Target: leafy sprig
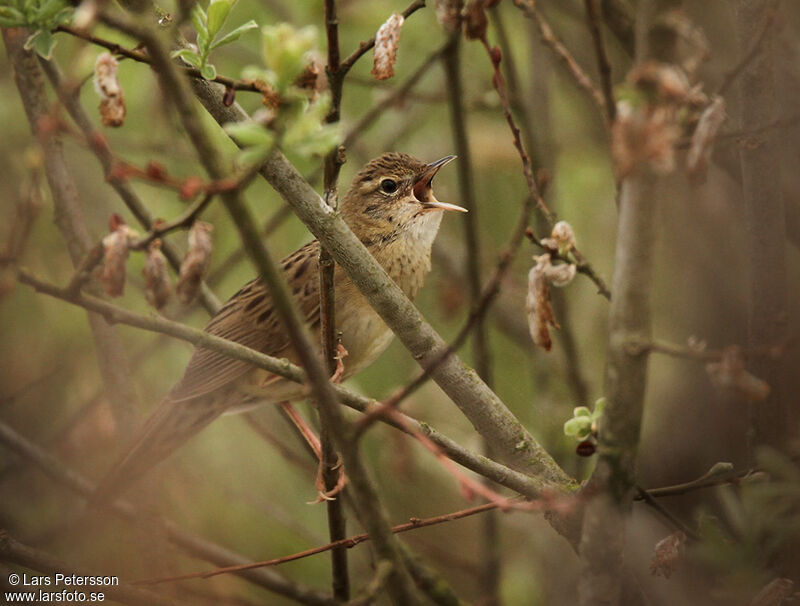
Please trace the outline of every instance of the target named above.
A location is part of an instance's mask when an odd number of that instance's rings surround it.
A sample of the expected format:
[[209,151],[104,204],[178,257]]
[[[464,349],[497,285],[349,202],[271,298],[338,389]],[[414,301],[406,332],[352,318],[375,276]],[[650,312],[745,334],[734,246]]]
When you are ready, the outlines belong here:
[[0,8],[0,27],[23,27],[34,31],[27,39],[24,46],[27,50],[32,49],[45,59],[50,59],[56,40],[52,32],[57,26],[66,24],[70,21],[73,11],[72,7],[64,0],[6,0]]
[[200,71],[204,79],[213,80],[217,74],[215,66],[208,61],[211,51],[238,40],[245,32],[259,27],[253,19],[226,34],[218,36],[229,15],[235,0],[211,0],[206,11],[200,4],[196,4],[191,15],[191,21],[197,33],[197,50],[186,48],[175,51],[172,56],[179,57]]

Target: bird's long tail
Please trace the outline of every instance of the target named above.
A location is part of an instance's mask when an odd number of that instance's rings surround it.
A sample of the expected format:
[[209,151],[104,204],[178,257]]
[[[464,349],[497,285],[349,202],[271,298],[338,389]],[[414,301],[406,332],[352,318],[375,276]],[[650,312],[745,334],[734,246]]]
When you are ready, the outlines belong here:
[[115,464],[98,485],[92,500],[93,504],[109,503],[118,496],[151,468],[160,462],[225,411],[225,396],[217,392],[190,399],[176,401],[166,396],[134,437],[132,445],[127,451]]

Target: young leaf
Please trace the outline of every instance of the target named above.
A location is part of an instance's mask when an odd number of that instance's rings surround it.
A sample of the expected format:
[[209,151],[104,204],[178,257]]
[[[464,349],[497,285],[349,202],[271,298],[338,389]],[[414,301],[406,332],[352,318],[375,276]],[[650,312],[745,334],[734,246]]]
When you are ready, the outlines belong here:
[[200,68],[202,61],[201,57],[191,49],[186,48],[175,51],[171,54],[172,58],[179,57],[191,65],[197,68]]
[[0,26],[5,27],[17,27],[25,24],[25,16],[19,11],[12,7],[0,6]]
[[202,77],[207,80],[213,80],[216,76],[217,73],[214,65],[208,63],[200,68]]
[[230,123],[225,125],[224,130],[241,145],[246,147],[260,145],[267,146],[271,146],[274,140],[274,135],[261,125],[253,122],[241,122],[239,123]]
[[195,6],[194,9],[191,13],[191,21],[197,33],[197,44],[201,52],[207,49],[209,41],[209,33],[207,27],[207,15],[198,2]]
[[574,417],[568,420],[564,424],[564,431],[565,435],[577,438],[577,439],[582,440],[589,436],[591,432],[591,422],[588,417],[580,416],[578,417]]
[[230,11],[231,5],[227,0],[212,0],[208,7],[207,18],[207,28],[209,40],[213,40],[221,28],[227,18]]
[[28,50],[32,49],[43,58],[49,60],[52,55],[52,51],[56,43],[55,39],[52,35],[49,30],[42,29],[37,31],[28,38],[24,46]]
[[216,41],[210,46],[210,50],[213,50],[219,47],[233,42],[237,40],[245,33],[250,30],[258,28],[258,24],[253,20],[251,20],[246,23],[236,28]]

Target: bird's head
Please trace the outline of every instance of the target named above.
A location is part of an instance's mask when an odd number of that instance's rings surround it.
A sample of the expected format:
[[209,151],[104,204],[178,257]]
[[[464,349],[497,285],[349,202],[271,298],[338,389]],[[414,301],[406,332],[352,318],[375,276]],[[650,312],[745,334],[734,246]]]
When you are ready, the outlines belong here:
[[448,210],[462,212],[468,211],[460,206],[438,201],[433,194],[432,181],[439,169],[456,157],[451,155],[427,164],[409,155],[401,153],[386,153],[368,163],[355,177],[340,206],[343,217],[357,235],[366,245],[379,244],[382,238],[390,238],[405,234],[416,234],[433,237],[438,229],[442,211]]

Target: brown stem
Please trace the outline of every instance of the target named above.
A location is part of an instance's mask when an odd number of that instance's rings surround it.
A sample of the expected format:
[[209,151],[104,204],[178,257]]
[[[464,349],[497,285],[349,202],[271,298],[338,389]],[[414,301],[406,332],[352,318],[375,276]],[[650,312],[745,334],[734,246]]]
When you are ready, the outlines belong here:
[[[128,49],[118,44],[93,35],[85,31],[66,25],[57,26],[56,31],[66,33],[96,45],[107,49],[113,54],[146,64],[152,64],[152,58],[146,53],[141,51]],[[239,91],[252,92],[263,94],[263,88],[252,82],[237,80],[218,74],[212,81],[223,85],[227,88]],[[188,75],[194,78],[205,79],[196,67],[179,67]]]
[[[589,489],[594,496],[586,506],[580,550],[581,566],[579,597],[581,606],[620,602],[626,584],[623,563],[626,521],[635,491],[636,463],[644,404],[648,356],[631,354],[626,345],[629,340],[649,341],[651,331],[650,298],[653,268],[656,203],[658,178],[645,167],[622,180],[619,197],[619,214],[611,302],[609,312],[609,329],[604,390],[608,403],[599,426],[597,466],[589,482]],[[651,60],[671,62],[676,58],[677,34],[665,35],[659,25],[667,12],[676,8],[681,0],[647,0],[642,6],[642,18],[638,20],[637,61],[641,63]]]
[[552,50],[566,68],[572,79],[576,83],[580,90],[584,91],[605,116],[607,111],[604,96],[596,87],[572,54],[556,36],[547,20],[532,0],[514,0],[514,4],[523,11],[526,16],[533,20],[539,30],[542,42]]
[[606,113],[606,117],[609,124],[613,123],[616,118],[616,102],[614,98],[611,74],[611,65],[608,57],[603,39],[600,16],[598,9],[598,0],[584,0],[588,27],[592,37],[600,78]]
[[[256,568],[270,567],[316,555],[338,547],[349,549],[371,539],[370,534],[364,533],[286,556],[240,566],[234,566],[168,577],[142,580],[134,583],[136,585],[151,585],[200,578],[205,579],[224,574],[236,573]],[[409,522],[391,527],[393,533],[397,534],[461,519],[495,509],[499,506],[491,502],[483,505],[451,513],[425,519],[413,518]]]
[[[478,230],[479,222],[478,209],[473,178],[474,169],[467,131],[461,70],[460,47],[461,32],[451,35],[450,43],[442,57],[445,73],[455,151],[459,158],[457,165],[460,198],[462,205],[470,211],[464,215],[464,242],[467,253],[465,267],[471,307],[478,305],[482,295],[481,272],[481,243]],[[500,604],[501,547],[496,516],[493,512],[482,519],[481,551],[484,564],[479,579],[481,599],[489,606]],[[485,313],[481,313],[474,321],[472,335],[472,355],[476,370],[490,388],[493,384],[492,361],[490,353],[488,327]],[[484,441],[483,449],[491,457],[491,447]]]
[[[318,357],[293,304],[284,278],[261,240],[250,213],[238,191],[222,192],[222,198],[247,250],[272,296],[272,303],[309,378],[312,395],[318,404],[321,416],[341,451],[347,469],[359,516],[375,543],[379,559],[389,561],[394,568],[388,583],[388,593],[397,603],[414,603],[416,591],[401,558],[395,539],[390,530],[376,492],[361,459],[357,446],[346,438],[347,428],[325,366]],[[103,17],[111,25],[142,40],[148,48],[155,68],[164,89],[174,104],[201,161],[212,178],[219,179],[224,176],[221,154],[203,125],[188,86],[171,60],[165,46],[154,29],[120,18],[110,18],[107,14]]]

